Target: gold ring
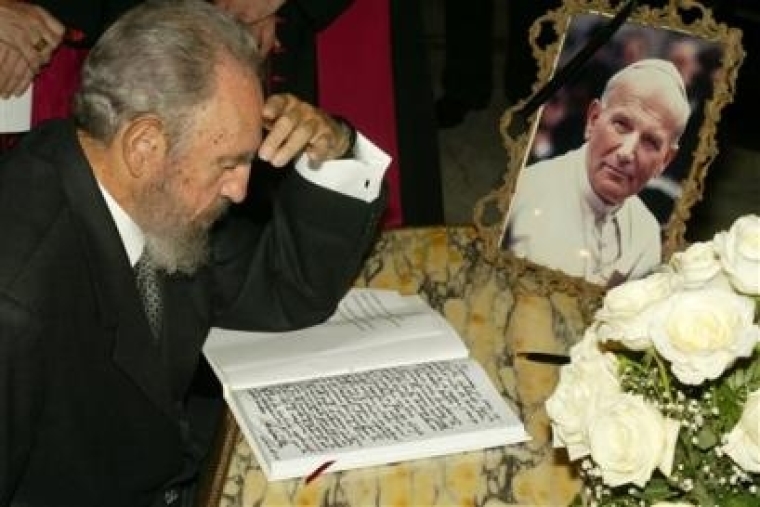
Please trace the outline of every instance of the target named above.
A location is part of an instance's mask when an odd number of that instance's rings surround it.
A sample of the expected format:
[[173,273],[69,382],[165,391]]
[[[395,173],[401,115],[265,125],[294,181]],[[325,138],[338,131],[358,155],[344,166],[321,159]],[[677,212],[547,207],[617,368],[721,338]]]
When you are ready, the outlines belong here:
[[48,46],[48,42],[44,38],[40,38],[38,41],[33,44],[33,47],[36,51],[41,52]]

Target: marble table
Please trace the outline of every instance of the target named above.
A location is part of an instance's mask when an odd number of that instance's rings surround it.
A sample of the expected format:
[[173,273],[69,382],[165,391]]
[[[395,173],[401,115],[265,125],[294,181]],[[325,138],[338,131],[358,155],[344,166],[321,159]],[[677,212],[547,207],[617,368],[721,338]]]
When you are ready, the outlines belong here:
[[201,505],[217,507],[313,506],[330,507],[377,506],[448,506],[567,505],[578,491],[579,482],[561,453],[552,449],[549,427],[543,405],[557,381],[558,366],[529,361],[518,355],[522,351],[563,352],[581,336],[585,326],[584,317],[576,298],[560,293],[536,294],[525,274],[515,275],[484,261],[476,231],[469,227],[432,227],[395,230],[383,233],[356,282],[357,286],[395,289],[403,293],[420,293],[451,322],[465,340],[473,356],[482,364],[505,398],[517,408],[532,438],[528,443],[440,457],[327,474],[306,485],[302,479],[268,482],[231,417],[227,416],[209,481],[204,489]]

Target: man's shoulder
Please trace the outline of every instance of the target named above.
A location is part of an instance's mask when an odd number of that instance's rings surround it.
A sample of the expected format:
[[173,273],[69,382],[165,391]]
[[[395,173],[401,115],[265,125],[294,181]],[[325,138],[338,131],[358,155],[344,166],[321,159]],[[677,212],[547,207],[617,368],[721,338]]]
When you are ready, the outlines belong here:
[[652,231],[659,236],[660,225],[653,212],[649,209],[641,198],[637,195],[634,195],[625,200],[624,204],[621,210],[625,212],[635,229],[641,231]]
[[582,147],[567,151],[549,158],[542,159],[534,162],[525,167],[525,172],[544,172],[554,170],[566,169],[581,162],[583,157],[583,150]]
[[519,176],[519,180],[518,185],[532,187],[539,185],[542,190],[547,191],[558,187],[557,183],[571,177],[573,173],[571,169],[579,160],[579,150],[571,150],[560,155],[535,162],[523,168]]

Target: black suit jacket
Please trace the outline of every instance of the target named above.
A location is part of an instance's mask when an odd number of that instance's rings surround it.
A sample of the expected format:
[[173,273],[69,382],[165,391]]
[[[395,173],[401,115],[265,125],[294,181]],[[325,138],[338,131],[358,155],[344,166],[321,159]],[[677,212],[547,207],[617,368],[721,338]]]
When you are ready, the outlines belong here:
[[261,227],[229,217],[213,233],[213,263],[191,277],[174,276],[166,282],[164,336],[159,343],[153,342],[121,240],[70,123],[55,121],[28,135],[20,146],[0,160],[0,420],[0,505],[16,504],[51,507],[137,507],[150,504],[167,487],[193,473],[194,458],[181,403],[199,359],[201,346],[211,325],[256,329],[286,329],[315,323],[329,316],[352,282],[366,248],[373,237],[382,199],[370,204],[309,184],[294,172],[283,182],[270,225]]

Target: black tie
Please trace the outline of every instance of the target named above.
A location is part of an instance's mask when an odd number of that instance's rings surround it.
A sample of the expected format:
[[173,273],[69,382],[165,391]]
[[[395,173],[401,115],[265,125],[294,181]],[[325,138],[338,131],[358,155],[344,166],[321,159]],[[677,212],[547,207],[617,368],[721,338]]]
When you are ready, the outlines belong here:
[[162,312],[162,296],[160,275],[148,256],[144,251],[134,267],[137,287],[139,293],[155,340],[161,336]]

